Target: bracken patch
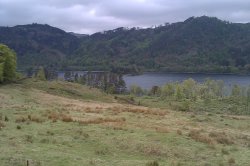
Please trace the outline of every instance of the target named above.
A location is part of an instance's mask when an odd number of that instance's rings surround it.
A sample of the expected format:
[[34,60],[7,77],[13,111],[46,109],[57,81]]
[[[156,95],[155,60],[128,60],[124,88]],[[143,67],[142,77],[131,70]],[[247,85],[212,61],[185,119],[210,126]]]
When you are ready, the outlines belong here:
[[220,132],[212,131],[214,132],[210,132],[209,135],[211,137],[216,140],[217,143],[229,145],[234,144],[234,142],[227,136],[225,132]]
[[111,122],[123,122],[127,120],[124,118],[95,118],[97,119],[82,120],[77,121],[81,124],[97,124]]
[[125,112],[138,113],[145,114],[156,115],[160,116],[164,116],[168,113],[166,111],[158,110],[145,109],[139,108],[123,108],[122,111]]
[[213,144],[213,141],[209,136],[203,135],[200,133],[200,130],[191,130],[188,135],[188,136],[198,142],[200,142],[208,144]]

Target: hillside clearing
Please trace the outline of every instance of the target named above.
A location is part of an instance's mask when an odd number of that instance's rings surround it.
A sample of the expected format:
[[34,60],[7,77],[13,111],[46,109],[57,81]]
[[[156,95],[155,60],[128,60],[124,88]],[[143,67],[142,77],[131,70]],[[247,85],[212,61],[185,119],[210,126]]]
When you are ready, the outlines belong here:
[[70,165],[85,165],[108,166],[112,165],[121,166],[145,166],[147,163],[155,161],[162,165],[236,165],[247,166],[250,162],[250,116],[235,116],[210,113],[178,112],[167,109],[151,108],[120,103],[115,100],[113,96],[104,94],[98,90],[77,84],[57,81],[47,82],[26,80],[18,84],[0,86],[0,161],[1,165],[26,165],[27,159],[31,165],[49,165],[53,166]]

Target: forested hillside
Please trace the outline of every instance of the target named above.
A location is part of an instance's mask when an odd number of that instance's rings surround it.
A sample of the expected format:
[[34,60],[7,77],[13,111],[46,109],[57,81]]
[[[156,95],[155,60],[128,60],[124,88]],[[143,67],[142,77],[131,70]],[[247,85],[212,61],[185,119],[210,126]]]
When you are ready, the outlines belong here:
[[67,59],[67,56],[71,54],[73,51],[79,47],[79,43],[78,38],[64,31],[57,28],[52,27],[48,25],[34,24],[28,25],[20,25],[13,27],[0,27],[0,43],[4,43],[17,52],[18,60],[18,65],[19,69],[28,67],[33,66],[33,67],[41,65],[45,66],[49,65],[53,65],[55,68],[59,68],[63,64],[63,60]]
[[44,25],[35,24],[29,25],[10,27],[4,27],[0,28],[0,42],[8,45],[13,49],[17,51],[19,58],[18,65],[20,69],[28,66],[43,65],[45,66],[53,64],[57,69],[77,69],[100,70],[110,70],[123,72],[148,71],[195,72],[245,73],[250,73],[250,24],[235,23],[231,23],[211,17],[201,16],[203,17],[192,17],[183,22],[170,24],[166,24],[152,28],[143,29],[137,28],[119,28],[108,31],[96,33],[92,35],[76,35],[73,33],[67,33],[59,29]]

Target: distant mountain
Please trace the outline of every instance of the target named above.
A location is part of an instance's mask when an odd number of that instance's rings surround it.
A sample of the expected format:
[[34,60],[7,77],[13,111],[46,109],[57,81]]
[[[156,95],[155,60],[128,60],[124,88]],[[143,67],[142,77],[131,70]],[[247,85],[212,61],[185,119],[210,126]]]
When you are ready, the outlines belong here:
[[53,65],[58,68],[69,69],[108,70],[113,70],[123,72],[132,72],[140,70],[147,71],[195,72],[245,73],[250,73],[250,24],[232,23],[226,22],[213,17],[201,16],[203,17],[192,17],[182,22],[162,25],[154,28],[141,29],[135,28],[128,29],[126,28],[119,28],[108,31],[96,33],[92,35],[84,35],[80,37],[73,33],[67,33],[59,29],[44,25],[35,24],[29,25],[10,27],[0,27],[0,42],[8,45],[12,48],[17,51],[19,60],[19,67],[38,65]]
[[30,24],[28,25],[20,25],[12,27],[0,27],[0,43],[4,43],[17,52],[18,58],[18,67],[22,68],[30,66],[49,65],[54,65],[52,66],[60,67],[68,55],[72,54],[80,45],[79,39],[75,36],[68,33],[60,29],[52,27],[48,25],[34,24]]

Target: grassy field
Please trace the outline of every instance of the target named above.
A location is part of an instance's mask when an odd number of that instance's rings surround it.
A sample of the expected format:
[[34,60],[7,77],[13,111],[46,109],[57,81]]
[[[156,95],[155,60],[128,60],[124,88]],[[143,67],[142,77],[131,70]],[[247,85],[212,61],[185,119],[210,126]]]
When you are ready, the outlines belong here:
[[165,103],[144,99],[140,104],[151,106],[149,107],[132,105],[119,102],[113,96],[104,94],[98,90],[77,84],[62,82],[58,81],[46,82],[31,80],[25,80],[21,82],[13,84],[0,86],[0,166],[26,166],[28,161],[29,166],[106,166],[158,166],[156,165],[165,166],[169,165],[178,166],[183,165],[192,166],[196,165],[207,166],[212,165],[225,166],[229,165],[250,166],[250,117],[214,113],[173,111],[162,107]]

